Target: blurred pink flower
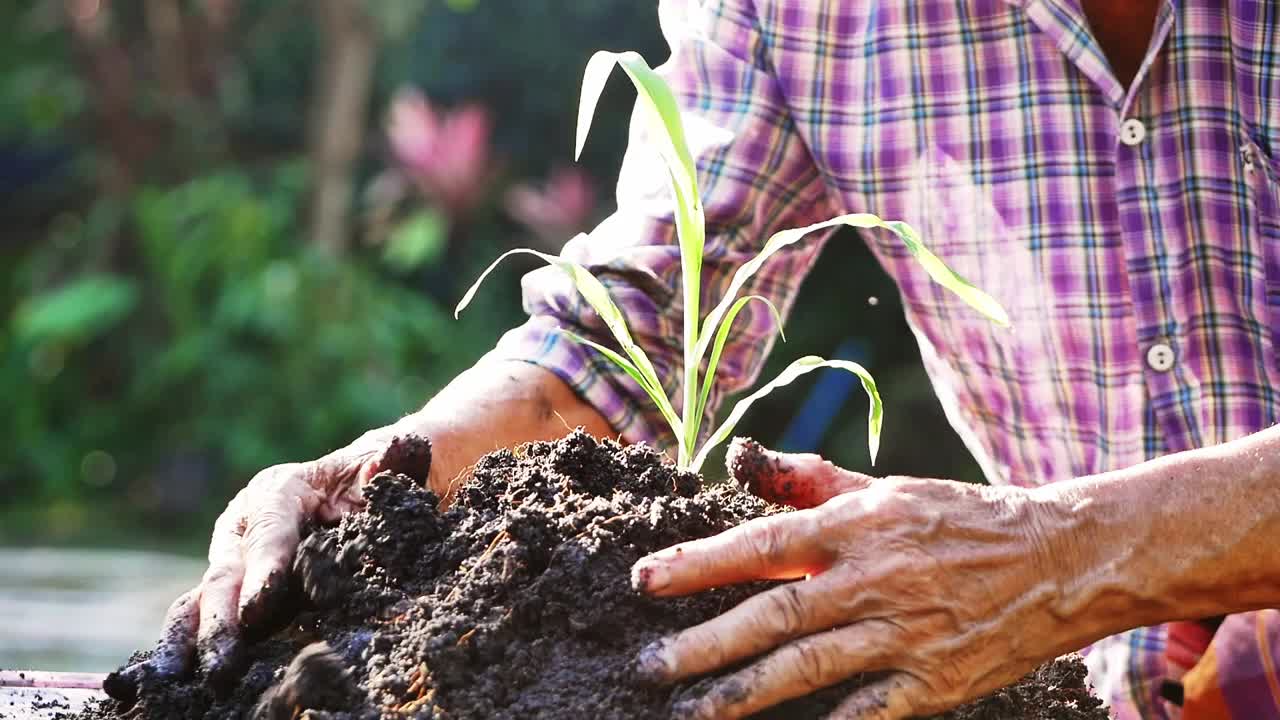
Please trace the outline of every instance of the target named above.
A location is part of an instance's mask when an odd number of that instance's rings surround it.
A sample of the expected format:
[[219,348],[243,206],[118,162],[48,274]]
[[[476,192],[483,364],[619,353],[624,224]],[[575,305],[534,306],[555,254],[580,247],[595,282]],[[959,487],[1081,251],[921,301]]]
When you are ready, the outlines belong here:
[[540,188],[526,183],[517,184],[508,191],[505,198],[505,207],[511,216],[531,229],[542,240],[557,249],[573,235],[584,229],[596,205],[595,189],[589,176],[579,168],[571,166],[561,166],[554,169],[544,186]]
[[399,92],[392,101],[387,126],[387,133],[397,162],[424,193],[441,205],[443,210],[455,217],[471,209],[483,198],[485,189],[492,177],[490,150],[491,119],[486,109],[477,105],[466,105],[453,110],[437,110],[419,91],[407,89]]

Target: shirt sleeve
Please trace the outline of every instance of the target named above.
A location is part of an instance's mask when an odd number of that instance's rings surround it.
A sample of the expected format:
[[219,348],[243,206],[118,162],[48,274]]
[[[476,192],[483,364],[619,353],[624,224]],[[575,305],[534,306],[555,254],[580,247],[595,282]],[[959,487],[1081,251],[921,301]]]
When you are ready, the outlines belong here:
[[[707,237],[700,303],[703,315],[720,300],[737,268],[755,255],[774,231],[814,223],[833,215],[822,178],[789,113],[770,59],[770,47],[751,0],[663,0],[659,13],[672,57],[658,69],[676,93],[695,163],[706,216]],[[679,412],[682,389],[683,340],[680,260],[667,173],[640,123],[634,120],[617,188],[617,211],[589,233],[567,243],[561,254],[584,265],[605,285],[624,314],[635,340],[649,355],[669,397]],[[669,428],[642,389],[601,355],[556,331],[561,327],[616,349],[603,323],[560,270],[545,266],[522,279],[523,303],[530,320],[505,335],[487,358],[528,361],[555,372],[630,442],[646,441],[666,450],[675,444]],[[755,380],[777,332],[766,308],[753,302],[739,316],[723,354],[707,409],[710,416],[726,394],[744,389]],[[742,293],[768,296],[785,316],[822,243],[817,237],[775,254]]]

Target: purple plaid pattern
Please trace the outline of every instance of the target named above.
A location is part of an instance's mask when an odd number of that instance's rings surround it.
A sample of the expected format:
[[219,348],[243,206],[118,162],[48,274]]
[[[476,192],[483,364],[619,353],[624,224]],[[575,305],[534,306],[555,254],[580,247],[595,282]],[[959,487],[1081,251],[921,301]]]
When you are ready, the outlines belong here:
[[[928,370],[948,414],[993,483],[1036,485],[1136,464],[1151,457],[1237,438],[1280,421],[1280,159],[1280,4],[1266,0],[1166,0],[1144,65],[1131,89],[1115,80],[1076,0],[716,0],[663,3],[661,16],[674,53],[662,70],[683,103],[709,221],[703,307],[718,299],[732,273],[774,231],[860,210],[912,223],[942,259],[1001,301],[1011,314],[1013,329],[997,329],[932,282],[888,233],[864,236],[898,286]],[[619,181],[617,214],[563,251],[603,276],[677,402],[680,359],[679,264],[663,171],[641,137],[634,137]],[[553,332],[560,325],[609,343],[604,327],[555,270],[543,268],[523,280],[529,323],[504,337],[493,355],[536,362],[558,373],[628,438],[667,444],[662,421],[638,388],[602,358]],[[752,384],[773,341],[767,312],[745,311],[724,355],[712,405]],[[785,313],[824,240],[817,237],[773,259],[747,291],[770,296]],[[1164,640],[1157,629],[1132,637],[1133,687],[1114,700],[1155,718],[1167,712],[1151,686]],[[1152,348],[1171,351],[1171,368],[1147,361]]]

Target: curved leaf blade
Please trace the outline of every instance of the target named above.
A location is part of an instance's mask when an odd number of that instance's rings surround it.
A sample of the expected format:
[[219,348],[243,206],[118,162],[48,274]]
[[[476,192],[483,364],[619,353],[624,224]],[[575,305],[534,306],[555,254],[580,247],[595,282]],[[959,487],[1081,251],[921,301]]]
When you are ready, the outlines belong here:
[[879,224],[897,234],[912,255],[935,282],[950,290],[979,312],[997,324],[1007,328],[1010,324],[1009,316],[999,302],[953,270],[927,248],[915,230],[905,222],[897,221],[889,221]]
[[625,371],[646,393],[655,404],[678,438],[680,436],[681,428],[681,421],[676,415],[661,386],[655,388],[639,369],[630,361],[612,349],[590,340],[570,331],[561,328],[559,331],[579,343],[590,347],[604,355],[611,361]]
[[[647,380],[641,387],[662,389],[653,365],[643,350],[636,344],[627,327],[624,315],[613,301],[604,285],[583,266],[565,258],[526,248],[516,248],[506,252],[493,261],[467,291],[455,309],[455,319],[471,301],[482,283],[504,259],[517,254],[532,255],[560,269],[568,275],[579,293],[598,314],[638,371]],[[670,402],[662,395],[665,407],[670,408]],[[680,438],[679,428],[672,427],[676,432]]]
[[867,370],[857,363],[843,360],[826,360],[817,356],[807,356],[796,360],[774,379],[737,403],[728,417],[712,435],[699,451],[690,469],[698,471],[712,449],[728,438],[739,421],[754,402],[764,397],[776,389],[791,383],[800,376],[822,367],[832,367],[846,370],[856,375],[861,381],[870,401],[868,420],[868,444],[873,465],[878,452],[883,412],[881,400],[873,378]]
[[999,325],[1009,326],[1008,314],[996,300],[957,274],[923,244],[917,232],[906,223],[898,221],[885,221],[871,213],[855,213],[840,216],[808,226],[780,231],[772,236],[757,255],[738,269],[719,304],[709,313],[704,321],[696,353],[699,363],[705,354],[710,342],[710,330],[717,327],[748,280],[777,252],[816,231],[841,225],[859,228],[883,228],[894,232],[934,281],[955,293],[969,305]]
[[844,224],[859,227],[873,227],[881,221],[877,216],[870,214],[847,214],[808,226],[780,231],[771,236],[759,253],[753,258],[741,266],[736,272],[719,304],[708,314],[704,321],[695,353],[700,362],[711,342],[711,331],[722,323],[723,318],[732,306],[738,294],[749,280],[754,276],[767,260],[779,251],[799,241],[812,232]]
[[751,295],[739,299],[731,308],[725,316],[718,329],[712,348],[712,353],[704,376],[696,413],[694,417],[701,419],[704,414],[720,358],[732,326],[738,314],[752,300],[763,302],[771,312],[778,332],[784,342],[786,341],[781,315],[776,307],[769,299],[759,295]]
[[583,87],[578,114],[575,150],[575,158],[579,157],[587,139],[599,98],[614,65],[622,67],[637,90],[640,109],[648,118],[653,130],[662,130],[653,136],[658,145],[658,150],[668,162],[675,182],[687,197],[696,198],[696,167],[687,143],[677,101],[669,86],[647,63],[642,56],[633,51],[622,52],[598,51],[589,60],[584,74]]
[[674,219],[680,247],[683,291],[685,308],[684,327],[684,389],[685,434],[679,437],[679,465],[686,464],[696,440],[700,418],[689,413],[697,401],[697,372],[702,356],[697,353],[701,271],[705,241],[705,220],[697,183],[696,166],[689,148],[677,101],[669,86],[645,61],[638,53],[599,51],[590,59],[584,75],[583,91],[579,109],[576,148],[579,155],[585,142],[600,94],[614,65],[621,66],[638,92],[637,109],[666,167],[675,203]]

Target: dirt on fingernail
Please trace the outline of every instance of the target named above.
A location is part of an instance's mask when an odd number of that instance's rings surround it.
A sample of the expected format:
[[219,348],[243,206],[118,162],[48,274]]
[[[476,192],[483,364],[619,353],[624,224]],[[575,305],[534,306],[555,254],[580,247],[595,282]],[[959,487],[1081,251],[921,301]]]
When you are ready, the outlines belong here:
[[[337,527],[317,529],[304,543],[299,613],[279,633],[244,645],[245,661],[228,695],[216,694],[205,675],[144,680],[132,709],[113,699],[93,705],[78,716],[81,720],[186,718],[200,720],[251,718],[264,703],[264,717],[330,718],[334,720],[587,718],[613,720],[669,716],[675,703],[705,695],[707,685],[684,682],[669,686],[648,681],[638,671],[641,651],[650,643],[711,619],[778,582],[757,582],[676,598],[656,598],[632,589],[632,569],[639,559],[677,544],[711,536],[754,518],[786,511],[725,483],[706,487],[698,476],[677,470],[652,449],[596,440],[580,430],[561,440],[498,451],[482,458],[446,510],[418,477],[382,471],[365,486],[366,507],[343,518]],[[956,720],[1104,720],[1107,714],[1085,688],[1083,666],[1073,658],[1056,663],[999,694],[979,712],[944,716]],[[820,718],[865,681],[858,678],[753,716],[757,718]]]
[[649,589],[655,569],[649,565],[637,565],[632,568],[631,579],[631,584],[633,589],[639,592],[643,592]]
[[103,689],[108,696],[118,701],[126,707],[131,707],[136,701],[141,678],[144,668],[139,665],[132,665],[108,674],[103,683]]

